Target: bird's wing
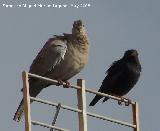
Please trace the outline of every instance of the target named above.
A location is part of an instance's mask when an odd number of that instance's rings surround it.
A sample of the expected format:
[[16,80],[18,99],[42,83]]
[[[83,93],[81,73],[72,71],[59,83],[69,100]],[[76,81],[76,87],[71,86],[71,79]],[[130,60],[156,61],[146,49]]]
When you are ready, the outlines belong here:
[[118,60],[112,63],[112,64],[108,70],[107,69],[106,74],[108,74],[110,76],[111,74],[111,76],[117,73],[123,68],[124,64],[123,60],[121,59],[119,60]]
[[102,85],[100,89],[100,91],[105,92],[102,90],[105,90],[107,92],[111,90],[111,87],[115,87],[114,86],[116,83],[119,77],[123,74],[124,70],[124,66],[125,66],[123,61],[121,58],[120,60],[113,62],[113,63],[110,68],[106,71],[107,75],[104,80],[103,79]]
[[67,48],[66,41],[58,39],[50,38],[52,39],[49,39],[41,50],[38,54],[36,58],[34,60],[30,67],[30,72],[38,75],[42,75],[42,76],[47,73],[47,72],[51,70],[58,64],[59,64],[62,59],[64,59],[64,56],[67,50]]

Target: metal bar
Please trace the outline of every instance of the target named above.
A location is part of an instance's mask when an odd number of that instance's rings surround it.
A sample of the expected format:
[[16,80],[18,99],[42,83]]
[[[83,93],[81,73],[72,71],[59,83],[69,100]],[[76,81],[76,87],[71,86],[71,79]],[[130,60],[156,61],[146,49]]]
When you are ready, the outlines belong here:
[[131,124],[126,122],[124,122],[114,119],[107,117],[106,117],[99,115],[88,112],[87,111],[87,115],[93,117],[98,118],[104,120],[105,120],[118,124],[122,125],[133,128],[136,128],[136,125]]
[[[85,114],[89,115],[89,116],[98,118],[104,120],[110,121],[111,122],[129,127],[134,128],[134,131],[140,131],[139,126],[139,110],[138,103],[136,102],[131,102],[132,106],[133,114],[133,124],[132,124],[118,120],[107,117],[102,116],[97,114],[89,113],[91,112],[86,112],[86,103],[87,102],[83,103],[84,101],[83,100],[85,96],[83,96],[85,91],[86,92],[87,92],[110,98],[119,101],[121,101],[121,98],[107,94],[103,93],[88,89],[87,88],[86,90],[84,84],[81,79],[81,82],[77,84],[77,86],[72,85],[69,87],[76,89],[78,89],[78,91],[81,91],[82,101],[81,105],[77,105],[80,107],[80,106],[82,107],[83,105],[83,108],[78,109],[63,105],[61,105],[61,108],[75,112],[78,112],[78,114],[84,117],[80,117],[83,118],[83,124],[88,123],[87,122],[87,118],[84,118]],[[30,110],[30,99],[41,103],[46,104],[57,107],[58,105],[57,103],[53,103],[48,101],[37,98],[31,97],[29,95],[29,89],[28,76],[48,81],[55,84],[59,81],[48,78],[25,72],[22,73],[23,81],[23,85],[24,91],[23,89],[24,97],[24,103],[25,118],[25,130],[27,131],[31,131],[31,123],[34,124],[53,129],[63,131],[69,131],[69,130],[61,128],[35,121],[31,121]],[[87,131],[87,124],[86,125],[84,129],[81,128],[80,131]],[[127,102],[127,99],[123,99],[126,100],[123,102]],[[65,83],[62,84],[65,85]],[[84,88],[82,88],[80,87],[84,87]]]
[[[56,106],[57,108],[58,104],[56,103],[55,103],[44,100],[38,98],[30,97],[30,99],[41,103],[53,106]],[[63,105],[61,105],[61,108],[75,112],[83,112],[81,110],[67,106]]]
[[140,131],[139,117],[139,107],[137,101],[134,106],[133,104],[132,106],[133,120],[133,124],[137,125],[136,126],[136,128],[132,131]]
[[78,107],[81,111],[82,109],[82,113],[78,113],[79,119],[79,131],[87,131],[87,121],[86,106],[86,99],[85,84],[85,80],[79,79],[77,81],[77,85],[81,87],[81,89],[79,90],[77,90],[77,95],[78,103]]
[[[114,96],[107,94],[95,91],[90,89],[86,89],[86,92],[99,95],[101,96],[108,97],[115,100],[120,101],[121,101],[121,98],[119,97]],[[59,81],[48,78],[37,75],[36,74],[28,73],[29,76],[43,80],[49,81],[50,82],[54,84],[57,84],[58,82]],[[76,89],[80,89],[80,87],[79,86],[71,85],[70,86],[70,87]],[[63,82],[62,85],[66,85],[67,84]],[[127,98],[126,98],[125,97],[124,101],[129,102],[125,100],[127,100]],[[131,102],[132,105],[136,103],[135,102]]]
[[[57,84],[58,82],[59,81],[48,78],[37,75],[36,74],[28,73],[30,77],[38,78],[39,79],[48,81],[54,84]],[[80,89],[80,87],[78,86],[72,85],[68,86],[75,89]],[[62,85],[66,85],[65,81],[64,83],[63,81]]]
[[[87,115],[98,118],[104,120],[105,120],[119,124],[134,128],[136,128],[136,125],[133,125],[126,122],[124,122],[117,120],[102,116],[97,114],[92,114],[94,113],[87,112]],[[53,106],[58,106],[58,104],[57,103],[47,102],[49,101],[42,100],[38,98],[30,97],[32,101],[33,100],[44,104],[47,104]],[[79,109],[77,109],[70,107],[62,105],[61,104],[61,108],[72,111],[81,113],[83,112]]]
[[[121,98],[119,97],[114,96],[107,94],[95,91],[90,89],[86,89],[86,92],[93,93],[91,94],[96,94],[104,97],[108,97],[115,100],[120,101],[121,101]],[[136,104],[134,103],[136,102],[131,102],[132,105]],[[125,100],[127,100],[127,98],[126,98],[124,100],[125,102],[129,102]]]
[[[61,103],[58,103],[58,106],[56,108],[56,113],[54,117],[54,119],[52,123],[52,126],[54,126],[58,117],[59,112],[61,107]],[[53,131],[53,129],[50,129],[50,131]]]
[[28,77],[28,73],[26,72],[22,72],[23,86],[23,94],[24,104],[24,108],[25,122],[25,131],[31,131],[31,121],[30,106],[30,101],[29,88]]
[[69,131],[69,130],[62,128],[50,125],[40,122],[36,121],[31,120],[33,121],[31,121],[33,125],[39,125],[43,127],[50,128],[60,131]]

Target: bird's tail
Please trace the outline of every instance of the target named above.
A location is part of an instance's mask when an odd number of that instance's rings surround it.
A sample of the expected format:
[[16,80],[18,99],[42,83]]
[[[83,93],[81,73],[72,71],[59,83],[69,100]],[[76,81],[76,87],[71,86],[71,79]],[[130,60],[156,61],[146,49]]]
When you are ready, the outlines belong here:
[[[49,86],[45,84],[47,83],[42,83],[39,81],[31,84],[30,85],[30,91],[29,89],[30,93],[30,96],[35,97],[39,94],[44,87]],[[18,108],[14,116],[13,120],[17,121],[18,123],[20,121],[23,115],[24,109],[24,104],[23,99],[22,99],[19,106],[18,107]],[[33,101],[30,101],[31,104]]]
[[102,97],[103,96],[96,95],[89,105],[90,106],[94,106]]
[[23,104],[24,106],[23,102],[23,99],[22,99],[19,106],[18,107],[18,108],[14,116],[13,120],[19,122],[21,119],[23,114],[24,108]]
[[105,97],[103,101],[104,102],[108,100],[110,98],[106,97]]

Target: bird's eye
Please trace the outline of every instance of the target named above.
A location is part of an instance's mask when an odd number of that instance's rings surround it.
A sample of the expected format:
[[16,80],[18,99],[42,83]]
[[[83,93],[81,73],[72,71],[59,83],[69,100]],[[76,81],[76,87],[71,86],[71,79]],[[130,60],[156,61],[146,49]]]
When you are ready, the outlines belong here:
[[61,45],[57,45],[57,47],[61,47]]

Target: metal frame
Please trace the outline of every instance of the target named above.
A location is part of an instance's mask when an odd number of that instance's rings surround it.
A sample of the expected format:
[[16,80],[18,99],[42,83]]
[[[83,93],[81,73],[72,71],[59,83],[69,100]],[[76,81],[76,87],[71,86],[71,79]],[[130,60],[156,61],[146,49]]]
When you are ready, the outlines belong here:
[[[137,102],[131,102],[132,106],[132,112],[133,120],[133,124],[132,124],[118,120],[107,117],[102,116],[97,114],[92,114],[94,113],[87,112],[86,107],[86,92],[96,94],[113,99],[119,101],[121,100],[121,98],[102,93],[88,89],[85,88],[85,80],[79,79],[77,81],[77,85],[70,85],[71,88],[77,89],[77,95],[78,105],[78,109],[63,105],[61,105],[61,108],[75,112],[77,112],[79,117],[79,131],[87,131],[87,115],[93,117],[104,120],[108,121],[125,126],[133,128],[133,131],[140,131],[139,124],[139,107]],[[32,77],[48,81],[54,84],[58,83],[58,81],[57,80],[53,80],[49,78],[44,77],[29,73],[24,71],[22,74],[23,84],[23,88],[24,106],[25,124],[25,131],[31,131],[31,124],[38,125],[52,129],[58,130],[61,131],[69,131],[69,130],[54,126],[45,124],[41,122],[31,120],[30,107],[30,100],[32,100],[45,104],[52,106],[58,106],[58,104],[37,98],[31,97],[29,95],[29,87],[28,78],[29,76]],[[62,84],[65,85],[65,83]]]

